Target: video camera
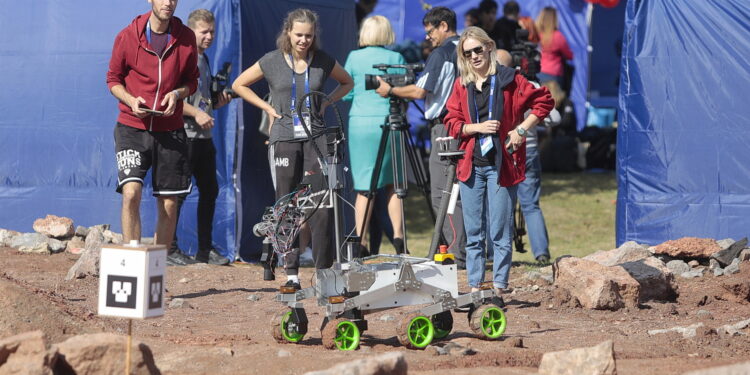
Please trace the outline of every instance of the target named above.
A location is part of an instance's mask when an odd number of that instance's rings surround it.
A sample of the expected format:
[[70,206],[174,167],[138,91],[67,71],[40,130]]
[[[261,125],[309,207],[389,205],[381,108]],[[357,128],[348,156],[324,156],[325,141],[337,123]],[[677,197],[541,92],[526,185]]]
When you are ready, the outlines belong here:
[[[365,90],[373,90],[378,88],[380,84],[376,77],[381,77],[385,82],[394,87],[400,87],[416,83],[416,74],[424,69],[424,64],[420,63],[413,63],[411,64],[376,64],[372,67],[384,72],[386,74],[380,75],[365,74]],[[401,74],[388,74],[386,73],[388,69],[405,69],[407,73]]]
[[516,42],[512,47],[510,52],[512,59],[512,66],[520,68],[521,74],[529,80],[532,81],[537,81],[537,75],[540,71],[541,67],[540,61],[541,57],[537,44],[529,41],[529,30],[521,29],[516,30],[516,31]]
[[211,97],[211,101],[215,104],[219,102],[219,96],[223,91],[230,95],[231,98],[235,98],[239,97],[231,88],[227,89],[226,87],[228,83],[229,77],[231,70],[231,62],[225,62],[222,67],[211,79],[210,91]]

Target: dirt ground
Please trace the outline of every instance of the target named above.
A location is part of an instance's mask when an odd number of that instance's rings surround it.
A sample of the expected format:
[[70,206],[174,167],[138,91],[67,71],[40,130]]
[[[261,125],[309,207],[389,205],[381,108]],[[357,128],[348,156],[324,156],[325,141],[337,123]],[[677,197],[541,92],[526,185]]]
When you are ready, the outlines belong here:
[[[647,302],[637,310],[595,311],[563,306],[553,297],[553,287],[539,283],[539,290],[531,291],[532,282],[523,277],[526,266],[514,266],[510,285],[518,289],[515,295],[506,296],[508,327],[502,341],[483,341],[472,336],[464,314],[454,314],[454,330],[446,339],[433,343],[439,346],[452,342],[474,349],[475,355],[436,355],[430,350],[420,351],[405,349],[395,339],[398,318],[409,310],[404,308],[367,315],[369,330],[364,332],[360,349],[354,352],[341,352],[322,348],[319,328],[324,310],[310,301],[306,306],[311,329],[299,344],[278,344],[269,333],[270,317],[283,307],[273,299],[281,281],[262,281],[262,268],[256,265],[168,267],[166,304],[179,297],[186,302],[182,307],[167,308],[164,317],[134,322],[134,338],[148,344],[154,353],[157,365],[165,374],[296,374],[328,368],[338,363],[391,351],[404,351],[410,374],[523,374],[535,372],[544,352],[592,346],[609,339],[614,340],[618,374],[679,374],[685,371],[745,361],[750,357],[750,335],[726,337],[701,330],[695,338],[686,339],[675,333],[648,336],[647,330],[669,328],[703,322],[706,327],[715,328],[750,318],[750,302],[737,296],[750,280],[750,263],[744,262],[738,275],[715,277],[710,274],[698,279],[678,279],[680,296],[676,303]],[[0,338],[35,329],[42,329],[53,344],[80,333],[106,332],[127,333],[127,321],[97,316],[98,279],[90,277],[64,282],[65,274],[78,256],[65,253],[50,255],[24,254],[9,248],[0,248]],[[310,285],[311,269],[302,269],[303,286]],[[522,338],[523,348],[511,347],[511,338]],[[465,271],[460,271],[459,284],[465,286]],[[259,300],[248,299],[252,294]]]

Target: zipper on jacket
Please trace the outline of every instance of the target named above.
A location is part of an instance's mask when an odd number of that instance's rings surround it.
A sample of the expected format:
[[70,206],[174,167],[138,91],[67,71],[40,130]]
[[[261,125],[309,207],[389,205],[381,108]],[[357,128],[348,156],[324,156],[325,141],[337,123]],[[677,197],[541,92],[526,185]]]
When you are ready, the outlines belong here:
[[[176,37],[175,40],[172,44],[168,45],[166,49],[165,49],[160,57],[156,52],[144,47],[145,50],[153,54],[157,57],[159,61],[158,76],[157,88],[153,105],[152,104],[152,109],[156,110],[155,109],[157,105],[159,96],[162,78],[162,64],[163,60],[162,58],[176,42]],[[153,125],[154,116],[152,115],[150,119],[148,131],[152,131]]]

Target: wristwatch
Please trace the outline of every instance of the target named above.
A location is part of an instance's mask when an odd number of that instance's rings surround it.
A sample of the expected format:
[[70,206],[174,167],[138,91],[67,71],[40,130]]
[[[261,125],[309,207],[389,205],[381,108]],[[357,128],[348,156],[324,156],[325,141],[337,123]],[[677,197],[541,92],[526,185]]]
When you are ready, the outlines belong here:
[[522,137],[525,137],[527,134],[527,130],[520,126],[519,125],[516,129],[517,134]]

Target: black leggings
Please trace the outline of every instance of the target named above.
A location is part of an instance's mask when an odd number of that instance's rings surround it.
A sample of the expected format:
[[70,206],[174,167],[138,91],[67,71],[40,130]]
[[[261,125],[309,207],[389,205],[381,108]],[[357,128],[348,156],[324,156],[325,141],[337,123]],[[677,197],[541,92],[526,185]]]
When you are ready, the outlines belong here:
[[[300,142],[290,142],[280,141],[273,144],[269,147],[269,156],[277,200],[294,191],[298,188],[303,176],[311,174],[320,174],[321,172],[312,141],[308,140]],[[333,215],[330,208],[321,208],[316,210],[307,222],[311,229],[312,235],[312,245],[313,258],[316,269],[330,268],[333,264],[334,249],[333,236]],[[294,250],[285,257],[284,267],[287,275],[297,275],[299,267],[299,254],[298,241],[295,241]],[[315,142],[324,155],[326,151],[325,136],[315,137]],[[328,199],[321,204],[326,205]],[[322,198],[322,194],[315,202]]]

